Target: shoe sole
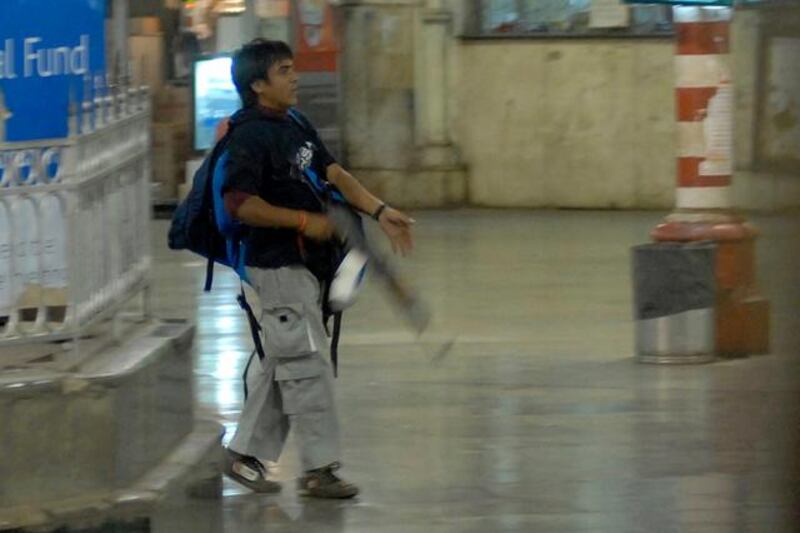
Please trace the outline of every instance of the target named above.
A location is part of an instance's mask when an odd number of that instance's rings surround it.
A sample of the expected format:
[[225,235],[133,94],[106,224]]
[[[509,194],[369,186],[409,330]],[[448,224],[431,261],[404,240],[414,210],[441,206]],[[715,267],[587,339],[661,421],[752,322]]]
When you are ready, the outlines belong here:
[[235,482],[254,492],[262,494],[271,494],[278,493],[282,490],[282,486],[277,483],[265,487],[254,483],[232,472],[226,471],[222,473],[230,479]]
[[351,499],[355,497],[359,494],[358,490],[353,491],[355,492],[336,495],[332,494],[325,494],[315,493],[306,489],[298,489],[298,495],[302,497],[310,498],[325,499]]

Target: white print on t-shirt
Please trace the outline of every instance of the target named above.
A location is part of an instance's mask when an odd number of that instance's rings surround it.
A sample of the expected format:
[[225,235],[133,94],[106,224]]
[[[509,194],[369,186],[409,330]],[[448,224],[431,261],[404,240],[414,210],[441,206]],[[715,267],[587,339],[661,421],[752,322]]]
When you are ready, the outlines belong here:
[[301,172],[310,166],[313,159],[314,151],[314,145],[308,140],[304,145],[299,148],[296,158],[296,162]]

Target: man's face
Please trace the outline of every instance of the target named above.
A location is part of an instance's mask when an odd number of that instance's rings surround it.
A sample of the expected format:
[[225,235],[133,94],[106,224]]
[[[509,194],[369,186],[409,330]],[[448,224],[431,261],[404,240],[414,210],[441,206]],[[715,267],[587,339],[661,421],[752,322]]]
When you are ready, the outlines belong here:
[[273,64],[268,70],[266,80],[259,80],[253,83],[252,87],[259,98],[259,104],[266,107],[282,111],[284,111],[297,104],[297,89],[298,77],[294,67],[294,63],[292,59],[284,59]]

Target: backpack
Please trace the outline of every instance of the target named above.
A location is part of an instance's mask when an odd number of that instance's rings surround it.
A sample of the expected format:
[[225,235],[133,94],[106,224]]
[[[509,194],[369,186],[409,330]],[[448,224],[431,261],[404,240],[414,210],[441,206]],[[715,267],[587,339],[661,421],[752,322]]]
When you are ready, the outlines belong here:
[[246,232],[246,227],[228,215],[224,208],[221,191],[224,180],[223,167],[228,155],[225,150],[230,134],[226,134],[214,147],[195,173],[190,191],[174,212],[168,235],[168,247],[174,250],[189,250],[208,259],[204,291],[210,291],[213,281],[213,266],[215,262],[233,268],[246,282],[246,272],[244,268],[244,244],[242,240]]
[[264,359],[265,355],[260,336],[261,327],[246,298],[243,282],[247,281],[245,262],[246,245],[243,240],[247,231],[246,226],[231,217],[224,208],[221,191],[224,180],[224,163],[228,156],[226,149],[230,136],[230,130],[216,144],[195,173],[190,191],[174,212],[168,235],[168,247],[173,250],[189,250],[207,259],[206,274],[204,291],[209,292],[212,288],[214,263],[219,263],[235,270],[240,278],[240,293],[237,297],[238,303],[246,313],[256,351],[260,359]]
[[[224,166],[228,156],[227,147],[232,132],[230,129],[214,146],[194,175],[191,189],[174,213],[168,235],[168,247],[173,250],[189,250],[207,259],[204,291],[208,292],[212,288],[214,263],[218,263],[232,268],[239,275],[241,291],[237,298],[239,304],[246,313],[256,352],[261,360],[266,357],[260,337],[261,327],[245,296],[244,283],[248,281],[245,267],[247,226],[230,216],[225,209],[222,194],[222,187],[224,183]],[[304,172],[305,179],[323,204],[330,202],[346,205],[346,200],[334,186],[323,180],[309,167]],[[323,320],[326,326],[330,317],[334,318],[331,346],[331,356],[334,374],[338,374],[338,345],[341,329],[342,313],[323,308]],[[289,116],[305,131],[309,128],[292,109],[288,111]],[[344,254],[338,252],[333,259],[334,263],[340,261]],[[330,284],[325,283],[325,292]],[[327,302],[327,293],[322,301]]]

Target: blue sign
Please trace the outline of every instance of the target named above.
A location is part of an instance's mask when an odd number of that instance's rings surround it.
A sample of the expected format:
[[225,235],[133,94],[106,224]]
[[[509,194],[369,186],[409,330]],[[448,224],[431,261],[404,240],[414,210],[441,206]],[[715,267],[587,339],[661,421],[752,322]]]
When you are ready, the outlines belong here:
[[214,145],[216,129],[220,121],[234,114],[241,107],[241,101],[231,78],[231,67],[232,59],[229,55],[198,59],[194,64],[193,74],[194,104],[194,149],[198,151],[204,151],[209,149]]
[[87,98],[94,98],[91,92],[99,79],[105,80],[105,0],[0,0],[0,142],[58,138],[66,137],[68,133],[68,115],[70,100],[79,108],[85,92]]

